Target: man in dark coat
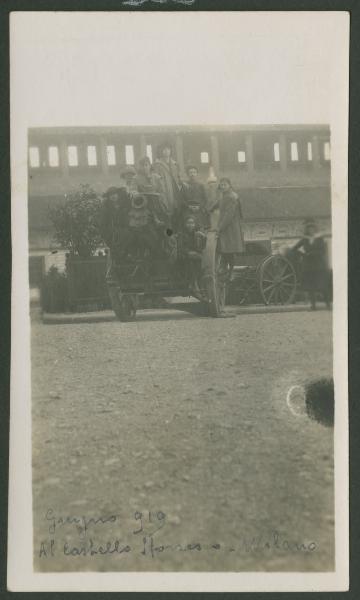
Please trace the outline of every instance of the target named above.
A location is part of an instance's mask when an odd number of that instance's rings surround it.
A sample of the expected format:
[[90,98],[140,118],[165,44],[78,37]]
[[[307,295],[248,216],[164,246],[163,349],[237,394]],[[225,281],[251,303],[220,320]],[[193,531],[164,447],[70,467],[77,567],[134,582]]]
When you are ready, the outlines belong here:
[[292,248],[292,252],[299,251],[302,253],[302,285],[309,295],[310,305],[312,310],[316,310],[316,296],[319,292],[322,296],[328,309],[330,308],[331,296],[331,273],[327,263],[327,250],[324,238],[318,231],[315,221],[308,219],[305,222],[305,236]]
[[193,216],[198,226],[199,226],[203,229],[207,229],[210,225],[209,218],[209,214],[207,209],[208,205],[208,200],[205,185],[198,181],[198,171],[197,167],[191,165],[187,167],[186,172],[188,176],[188,181],[183,183],[183,201],[184,223],[189,215]]
[[206,243],[206,234],[198,228],[195,218],[190,214],[186,219],[183,227],[181,231],[178,235],[178,249],[180,258],[185,259],[185,264],[187,269],[190,282],[190,287],[195,296],[199,296],[200,292],[198,281],[198,277],[200,273],[200,268],[202,253]]

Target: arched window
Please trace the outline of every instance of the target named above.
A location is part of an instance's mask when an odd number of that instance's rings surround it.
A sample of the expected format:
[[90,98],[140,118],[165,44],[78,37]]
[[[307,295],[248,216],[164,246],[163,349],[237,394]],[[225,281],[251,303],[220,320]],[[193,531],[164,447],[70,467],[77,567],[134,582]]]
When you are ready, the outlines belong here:
[[312,142],[310,141],[308,142],[307,143],[307,159],[308,161],[312,161],[313,159],[312,146]]
[[237,152],[238,163],[245,163],[246,161],[246,154],[244,150],[242,150]]
[[200,153],[200,160],[201,164],[208,164],[209,162],[209,153],[204,151]]
[[74,167],[78,166],[78,150],[77,146],[71,145],[69,146],[68,147],[68,162],[69,166]]
[[116,159],[115,146],[113,145],[107,145],[106,149],[107,163],[110,166],[115,166],[116,164]]
[[90,146],[87,146],[87,161],[89,166],[96,166],[97,164],[97,153],[96,146],[92,145],[88,145]]
[[39,148],[34,146],[33,146],[29,148],[29,159],[30,167],[34,168],[38,168],[40,165],[40,155]]
[[50,146],[48,149],[48,158],[49,166],[52,167],[58,167],[59,165],[59,151],[57,146]]
[[325,161],[330,161],[331,157],[331,152],[330,143],[329,141],[325,141],[323,145],[323,156]]
[[153,162],[153,158],[152,145],[148,144],[147,146],[146,144],[146,156],[151,160],[149,161]]
[[279,142],[275,142],[273,147],[274,151],[274,161],[276,162],[280,162],[280,146]]
[[134,165],[135,161],[134,154],[134,149],[133,145],[125,145],[125,159],[126,165]]
[[297,142],[291,142],[290,149],[290,151],[291,161],[296,162],[299,160],[298,146]]

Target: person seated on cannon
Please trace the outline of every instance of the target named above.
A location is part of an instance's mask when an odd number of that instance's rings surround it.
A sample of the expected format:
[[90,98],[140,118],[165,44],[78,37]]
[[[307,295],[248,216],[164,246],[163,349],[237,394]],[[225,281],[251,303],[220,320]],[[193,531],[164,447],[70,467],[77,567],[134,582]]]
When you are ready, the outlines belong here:
[[151,193],[164,194],[164,186],[162,177],[156,173],[153,168],[149,157],[145,156],[139,160],[139,162],[136,177],[136,183],[138,191],[147,193]]
[[165,230],[170,227],[170,217],[167,205],[165,199],[165,191],[162,177],[154,172],[150,159],[146,156],[140,160],[135,181],[138,192],[144,193],[148,196],[150,205],[149,208],[153,211],[155,222],[156,220],[158,226],[163,225],[164,229]]
[[137,191],[136,175],[137,175],[135,168],[130,165],[124,168],[121,172],[121,187],[127,191],[130,196],[134,191]]
[[180,258],[185,259],[188,265],[190,280],[190,287],[196,295],[200,294],[200,290],[198,284],[198,279],[203,249],[205,248],[206,242],[206,234],[199,228],[193,215],[189,215],[186,219],[183,227],[181,231],[178,235],[179,251]]
[[212,229],[218,232],[219,245],[220,251],[224,258],[227,264],[229,281],[233,280],[233,271],[236,254],[243,253],[245,248],[241,224],[242,218],[242,211],[239,197],[233,188],[230,179],[224,177],[220,179],[218,190],[218,201],[212,208],[213,213],[218,211],[217,223],[213,223]]
[[312,219],[306,219],[304,223],[304,237],[299,240],[292,248],[289,255],[291,260],[291,255],[296,256],[297,251],[302,253],[301,270],[302,287],[308,294],[311,310],[316,310],[316,298],[319,293],[322,296],[327,308],[331,307],[331,272],[328,265],[326,244],[323,236],[318,230],[316,222]]
[[198,171],[197,167],[193,165],[189,165],[186,169],[188,180],[183,183],[182,193],[183,203],[183,209],[185,219],[189,215],[193,215],[199,226],[204,230],[208,229],[210,225],[208,207],[208,200],[205,185],[198,181]]
[[159,233],[159,229],[163,232],[164,223],[159,219],[154,210],[151,209],[149,197],[146,193],[134,192],[131,197],[131,207],[128,214],[129,222],[129,237],[128,252],[132,255],[140,255],[141,258],[148,257],[149,255],[154,256],[161,254],[162,243]]
[[110,187],[103,195],[104,200],[102,206],[100,226],[103,239],[110,249],[112,257],[118,260],[124,255],[129,239],[129,234],[128,229],[129,223],[128,214],[131,206],[129,194],[124,188]]

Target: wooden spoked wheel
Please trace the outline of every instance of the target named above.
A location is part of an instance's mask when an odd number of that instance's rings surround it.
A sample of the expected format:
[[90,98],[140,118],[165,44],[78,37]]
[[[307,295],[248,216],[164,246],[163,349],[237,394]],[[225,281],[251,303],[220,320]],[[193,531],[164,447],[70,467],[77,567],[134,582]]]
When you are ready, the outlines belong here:
[[113,286],[109,286],[108,290],[113,311],[119,320],[123,322],[131,321],[135,320],[136,314],[136,298],[132,295],[126,294],[122,294],[120,288]]
[[225,305],[227,274],[227,266],[218,248],[217,233],[208,231],[207,236],[206,246],[203,252],[202,259],[202,265],[201,288],[203,294],[205,298],[205,305],[209,315],[213,317],[219,317],[223,312]]
[[295,298],[297,285],[297,279],[295,269],[289,260],[283,256],[279,255],[274,255],[266,258],[259,267],[258,276],[260,294],[263,300],[266,305],[275,304],[289,304],[293,302]]

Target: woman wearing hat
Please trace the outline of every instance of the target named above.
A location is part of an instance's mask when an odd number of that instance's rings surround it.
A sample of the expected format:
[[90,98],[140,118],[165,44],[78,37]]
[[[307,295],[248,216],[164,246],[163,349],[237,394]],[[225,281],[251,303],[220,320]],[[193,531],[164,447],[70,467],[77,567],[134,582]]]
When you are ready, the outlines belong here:
[[327,248],[323,236],[318,233],[318,228],[316,222],[311,219],[307,219],[304,223],[304,236],[292,249],[292,251],[299,251],[303,254],[302,261],[302,286],[308,292],[311,310],[316,310],[316,296],[318,292],[322,295],[327,307],[330,308],[331,294],[331,277],[329,268],[327,262]]

